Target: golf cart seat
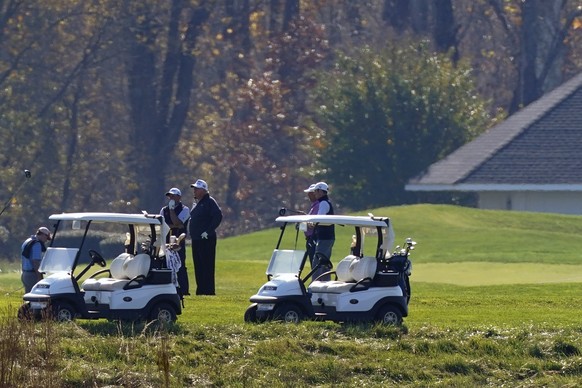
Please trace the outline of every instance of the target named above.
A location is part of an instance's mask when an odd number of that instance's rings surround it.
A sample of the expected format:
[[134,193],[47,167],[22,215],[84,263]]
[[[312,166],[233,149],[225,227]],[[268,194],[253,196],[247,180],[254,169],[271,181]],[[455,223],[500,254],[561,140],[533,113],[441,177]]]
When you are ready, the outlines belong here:
[[111,277],[103,278],[92,278],[87,279],[82,283],[81,288],[86,291],[98,291],[106,289],[110,290],[117,289],[122,289],[124,285],[128,283],[129,279],[126,275],[124,269],[124,264],[127,259],[134,256],[127,253],[122,253],[114,259],[111,263],[109,271],[110,271]]
[[348,255],[338,263],[336,269],[337,281],[313,281],[309,287],[309,290],[314,293],[325,293],[330,285],[335,284],[342,285],[349,289],[355,281],[351,274],[350,269],[353,262],[359,258],[353,255]]
[[139,276],[146,277],[151,267],[151,257],[145,253],[141,253],[133,257],[126,259],[124,263],[124,273],[129,279],[133,279]]
[[352,275],[350,271],[353,262],[359,258],[353,255],[349,255],[341,260],[336,267],[337,281],[342,282],[356,282]]
[[353,279],[357,282],[367,278],[374,278],[376,272],[377,266],[377,261],[375,257],[365,256],[359,259],[354,260],[350,266],[350,272]]
[[[90,278],[84,281],[81,287],[86,291],[114,291],[123,289],[134,279],[141,277],[145,278],[150,270],[151,262],[150,256],[146,254],[139,254],[135,256],[124,252],[114,259],[110,266],[110,272],[112,277],[108,278]],[[140,283],[133,282],[138,287]]]
[[353,255],[350,255],[341,260],[336,269],[337,281],[315,281],[309,286],[309,290],[313,293],[332,293],[336,294],[358,290],[353,287],[359,282],[368,278],[373,279],[375,275],[377,266],[377,262],[375,258],[370,256],[359,258]]
[[124,269],[124,264],[127,258],[133,257],[128,253],[122,253],[111,262],[110,269],[111,277],[115,279],[129,279],[125,274]]

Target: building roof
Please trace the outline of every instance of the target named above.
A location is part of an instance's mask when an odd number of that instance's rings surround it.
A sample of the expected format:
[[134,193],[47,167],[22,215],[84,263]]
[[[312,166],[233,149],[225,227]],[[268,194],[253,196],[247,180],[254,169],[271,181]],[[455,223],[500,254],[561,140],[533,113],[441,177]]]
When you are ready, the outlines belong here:
[[411,179],[406,186],[406,190],[415,191],[499,191],[514,190],[560,191],[567,190],[582,191],[582,73],[560,86],[511,116],[501,123],[432,165],[420,175]]

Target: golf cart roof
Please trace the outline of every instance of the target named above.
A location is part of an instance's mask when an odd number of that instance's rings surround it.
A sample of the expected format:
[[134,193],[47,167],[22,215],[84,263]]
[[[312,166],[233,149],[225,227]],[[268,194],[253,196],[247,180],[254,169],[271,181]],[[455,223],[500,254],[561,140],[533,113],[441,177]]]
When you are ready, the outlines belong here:
[[282,216],[276,218],[276,222],[295,223],[307,222],[312,223],[327,224],[350,225],[368,227],[387,227],[385,220],[389,218],[385,217],[359,216],[333,215],[294,215],[292,216]]
[[115,213],[95,212],[83,212],[81,213],[68,213],[54,214],[49,216],[49,220],[68,221],[81,221],[104,222],[113,223],[153,225],[162,225],[158,215],[134,214]]

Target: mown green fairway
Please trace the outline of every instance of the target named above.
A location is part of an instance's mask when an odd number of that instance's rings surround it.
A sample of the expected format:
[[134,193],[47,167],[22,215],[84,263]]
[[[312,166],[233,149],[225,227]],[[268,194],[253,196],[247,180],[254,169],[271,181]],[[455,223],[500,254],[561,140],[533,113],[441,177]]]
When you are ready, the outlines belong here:
[[[420,205],[375,209],[373,214],[391,216],[399,244],[409,235],[419,243],[413,253],[412,296],[409,315],[401,328],[310,322],[290,326],[272,322],[259,325],[243,323],[243,315],[249,299],[266,279],[265,270],[278,234],[276,228],[219,241],[217,269],[217,297],[186,297],[184,311],[177,324],[167,332],[152,331],[139,325],[118,325],[104,321],[78,321],[72,324],[37,324],[29,330],[15,328],[12,318],[22,296],[17,265],[0,265],[0,284],[4,319],[0,333],[6,352],[0,362],[0,371],[19,350],[30,362],[10,364],[21,374],[18,386],[34,386],[34,376],[42,371],[53,386],[100,386],[107,385],[152,386],[394,386],[577,386],[582,379],[582,259],[582,217],[477,210],[457,207]],[[332,260],[336,263],[348,253],[351,233],[339,229]],[[25,338],[14,335],[20,332],[29,334]],[[191,283],[195,278],[190,265]]]
[[463,263],[429,263],[419,264],[413,267],[415,282],[444,283],[466,286],[527,284],[565,283],[570,282],[582,282],[582,265],[562,264],[516,263],[496,263],[474,262],[465,262]]

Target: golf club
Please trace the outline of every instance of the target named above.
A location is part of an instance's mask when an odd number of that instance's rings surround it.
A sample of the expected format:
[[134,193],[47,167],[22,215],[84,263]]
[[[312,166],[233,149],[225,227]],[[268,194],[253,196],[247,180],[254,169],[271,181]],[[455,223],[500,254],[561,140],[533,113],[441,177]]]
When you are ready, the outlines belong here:
[[0,212],[0,216],[3,214],[10,205],[10,204],[13,199],[17,194],[25,183],[31,178],[31,174],[30,170],[26,169],[22,172],[24,172],[25,180],[22,181],[20,185],[14,192],[10,198],[5,203],[3,208]]
[[286,215],[288,213],[305,215],[306,213],[303,211],[299,211],[282,207],[279,211],[279,215],[282,216]]

